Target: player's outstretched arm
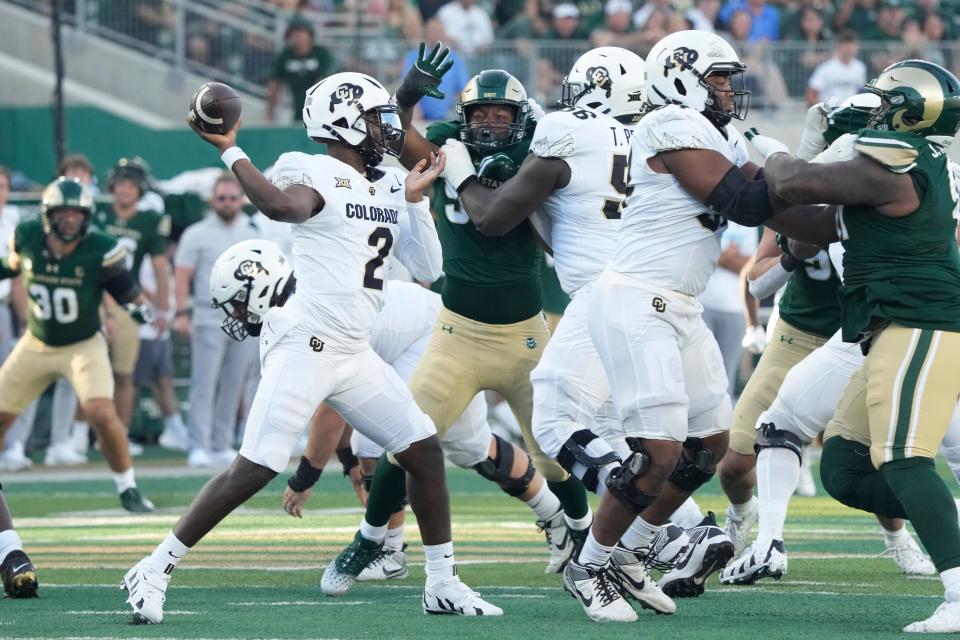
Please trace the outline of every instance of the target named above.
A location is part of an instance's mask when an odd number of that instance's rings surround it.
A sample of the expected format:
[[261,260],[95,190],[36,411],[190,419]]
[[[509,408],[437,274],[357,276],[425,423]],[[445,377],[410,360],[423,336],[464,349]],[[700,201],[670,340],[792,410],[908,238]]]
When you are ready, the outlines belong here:
[[455,62],[449,58],[449,50],[438,41],[428,53],[426,49],[427,43],[421,41],[417,59],[408,71],[395,95],[402,126],[406,133],[404,148],[399,161],[407,170],[411,170],[420,160],[430,161],[431,154],[436,152],[438,147],[425,138],[412,124],[415,106],[425,96],[443,99],[446,95],[438,89],[442,78]]
[[410,271],[415,280],[425,282],[435,282],[442,273],[442,251],[434,221],[429,209],[429,204],[423,195],[426,190],[430,189],[445,167],[446,157],[443,151],[439,150],[436,154],[431,154],[430,161],[421,160],[411,169],[405,180],[405,196],[407,203],[407,215],[400,218],[400,231],[397,252],[397,257]]
[[479,184],[468,150],[462,142],[450,140],[443,147],[447,155],[447,168],[443,176],[459,191],[462,207],[481,234],[492,236],[504,236],[527,218],[558,188],[565,186],[570,181],[570,166],[562,159],[528,155],[517,174],[493,190]]
[[229,150],[237,150],[231,152],[237,159],[225,158],[244,190],[253,205],[271,219],[291,223],[302,223],[320,211],[324,205],[323,198],[312,188],[305,185],[293,184],[282,190],[269,181],[250,161],[237,146],[236,141],[241,122],[239,120],[231,130],[224,134],[216,134],[204,132],[196,126],[192,113],[188,115],[187,122],[200,137],[218,149],[222,156]]

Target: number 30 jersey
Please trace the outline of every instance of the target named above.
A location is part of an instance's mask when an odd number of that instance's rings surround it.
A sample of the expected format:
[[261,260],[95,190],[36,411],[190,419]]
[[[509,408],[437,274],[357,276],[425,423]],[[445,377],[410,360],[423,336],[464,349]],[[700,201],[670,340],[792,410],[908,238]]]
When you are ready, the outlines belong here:
[[692,149],[715,150],[739,168],[748,162],[748,153],[742,136],[730,124],[725,128],[726,137],[700,113],[680,105],[666,105],[644,116],[636,126],[632,137],[628,185],[631,193],[627,199],[617,243],[610,267],[621,273],[633,276],[652,285],[694,296],[701,294],[716,265],[720,252],[720,239],[727,222],[686,191],[672,174],[657,173],[647,164],[650,158],[662,152]]
[[316,333],[324,342],[343,347],[355,346],[368,340],[371,328],[383,303],[385,263],[394,251],[405,266],[414,270],[401,248],[404,243],[402,235],[409,236],[409,223],[404,190],[404,173],[399,169],[383,167],[381,176],[372,183],[350,166],[329,156],[292,152],[281,155],[275,166],[273,181],[281,189],[294,184],[309,186],[322,197],[325,203],[321,211],[304,222],[293,226],[293,252],[296,264],[297,288],[290,302],[299,310],[299,321]]
[[624,125],[613,118],[588,109],[573,107],[549,114],[538,122],[530,151],[538,157],[563,159],[571,170],[570,182],[564,187],[556,190],[544,201],[543,210],[550,222],[550,242],[556,264],[556,272],[564,291],[572,296],[582,287],[598,277],[609,260],[616,242],[627,185],[627,169],[630,137],[634,125]]

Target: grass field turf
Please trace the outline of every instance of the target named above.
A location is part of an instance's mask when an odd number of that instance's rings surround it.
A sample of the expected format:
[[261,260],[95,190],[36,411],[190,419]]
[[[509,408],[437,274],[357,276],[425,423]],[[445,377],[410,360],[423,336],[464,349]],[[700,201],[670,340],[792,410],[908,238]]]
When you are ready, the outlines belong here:
[[[454,541],[462,579],[505,610],[504,618],[476,619],[424,616],[420,608],[423,557],[412,516],[407,527],[411,576],[404,581],[358,585],[342,598],[325,598],[318,589],[320,571],[353,535],[362,514],[348,485],[333,468],[320,479],[303,521],[283,514],[279,507],[285,476],[281,476],[198,545],[173,574],[163,625],[131,626],[128,606],[118,585],[123,573],[161,540],[204,481],[201,477],[144,477],[166,473],[160,467],[141,475],[140,486],[160,509],[155,516],[132,516],[120,510],[109,479],[44,479],[38,476],[8,478],[4,489],[26,548],[39,569],[41,599],[0,601],[0,638],[348,638],[352,639],[509,638],[581,639],[602,634],[603,638],[858,638],[900,637],[902,626],[930,615],[941,600],[941,584],[936,578],[906,579],[890,560],[875,557],[884,549],[879,527],[869,515],[847,509],[825,496],[793,499],[786,534],[790,573],[781,582],[765,581],[750,587],[720,587],[714,576],[702,598],[678,600],[678,615],[662,617],[642,610],[637,624],[600,626],[588,620],[576,602],[561,589],[559,575],[543,575],[546,549],[527,509],[469,471],[448,469],[454,516]],[[714,482],[697,497],[701,507],[721,512],[726,504]]]

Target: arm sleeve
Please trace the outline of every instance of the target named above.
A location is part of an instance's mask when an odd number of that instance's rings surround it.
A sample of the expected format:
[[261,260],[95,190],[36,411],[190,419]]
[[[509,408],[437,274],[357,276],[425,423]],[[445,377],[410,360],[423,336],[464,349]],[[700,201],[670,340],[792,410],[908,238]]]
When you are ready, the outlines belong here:
[[748,279],[749,290],[752,295],[759,300],[763,300],[773,295],[788,282],[792,272],[786,270],[779,261],[772,268],[762,274],[757,278],[753,280]]
[[424,199],[419,203],[407,203],[406,215],[399,218],[399,232],[400,236],[397,251],[397,257],[417,281],[435,282],[442,273],[442,252],[434,221],[430,213],[428,200]]
[[120,304],[125,304],[133,301],[140,293],[140,288],[127,268],[126,263],[127,252],[118,244],[114,244],[104,255],[102,262],[101,283],[104,289]]

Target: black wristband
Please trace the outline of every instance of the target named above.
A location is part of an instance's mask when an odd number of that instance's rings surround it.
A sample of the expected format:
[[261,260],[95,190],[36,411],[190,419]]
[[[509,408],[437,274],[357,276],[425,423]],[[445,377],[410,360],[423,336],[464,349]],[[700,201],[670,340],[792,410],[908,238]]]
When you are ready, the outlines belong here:
[[785,271],[789,272],[793,272],[802,262],[785,250],[781,255],[780,262]]
[[457,187],[457,193],[461,194],[466,188],[474,183],[478,182],[478,177],[475,175],[471,175],[465,180]]
[[351,470],[360,463],[350,447],[345,447],[336,450],[336,454],[343,467],[343,475],[348,475]]
[[287,484],[294,492],[301,492],[311,488],[315,485],[322,473],[322,469],[317,469],[313,467],[305,456],[301,456],[299,465],[294,475],[289,478]]

